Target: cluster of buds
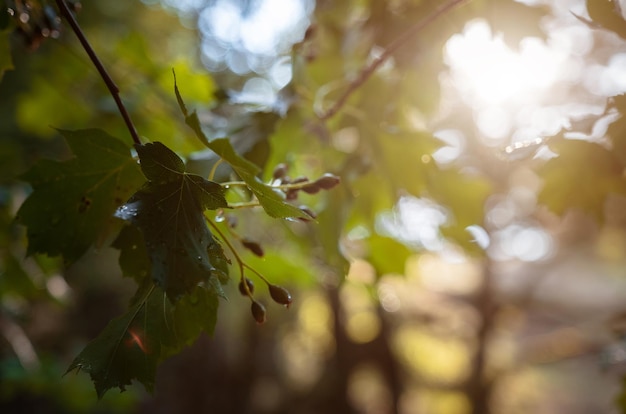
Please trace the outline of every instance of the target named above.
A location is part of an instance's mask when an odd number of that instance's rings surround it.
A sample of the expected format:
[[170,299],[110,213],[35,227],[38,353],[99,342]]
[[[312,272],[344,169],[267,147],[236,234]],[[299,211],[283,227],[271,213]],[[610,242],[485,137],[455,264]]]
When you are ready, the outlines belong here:
[[[249,278],[245,277],[240,280],[238,287],[241,294],[251,299],[251,312],[257,323],[261,324],[266,321],[266,310],[264,306],[253,297],[254,291],[254,284]],[[271,284],[264,280],[268,287],[271,298],[277,303],[283,305],[288,308],[292,301],[291,294],[285,288]]]
[[[340,184],[340,178],[334,174],[326,173],[314,180],[311,180],[307,177],[303,176],[292,179],[287,175],[288,165],[281,163],[276,166],[273,172],[273,186],[283,191],[287,200],[297,200],[300,191],[310,194],[315,194],[323,190],[329,190]],[[314,213],[304,205],[299,208],[314,218]]]
[[[287,201],[297,200],[300,192],[315,194],[323,190],[329,190],[337,186],[340,182],[340,177],[327,173],[312,181],[307,177],[300,177],[292,179],[287,175],[288,169],[287,164],[282,163],[277,165],[273,172],[271,186],[283,192]],[[256,322],[262,325],[266,320],[266,311],[265,306],[254,298],[254,283],[248,278],[243,275],[243,268],[246,267],[251,270],[267,285],[271,299],[275,302],[288,308],[292,302],[292,297],[287,289],[270,283],[267,279],[244,263],[231,246],[240,264],[242,272],[238,287],[240,293],[251,300],[251,313]],[[232,236],[240,242],[243,247],[259,257],[264,257],[264,250],[259,243],[248,238],[239,236],[234,230],[236,223],[235,217],[225,216],[222,210],[218,214],[218,221],[223,221],[227,219],[229,230]],[[306,206],[302,205],[298,208],[312,219],[316,218],[315,213]]]

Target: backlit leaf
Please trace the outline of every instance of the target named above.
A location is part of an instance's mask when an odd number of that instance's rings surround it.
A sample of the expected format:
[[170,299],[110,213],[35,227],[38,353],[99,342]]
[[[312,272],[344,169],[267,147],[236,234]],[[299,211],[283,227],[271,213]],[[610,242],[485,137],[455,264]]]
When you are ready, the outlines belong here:
[[196,111],[189,113],[179,92],[177,85],[175,83],[175,92],[181,111],[185,117],[186,124],[193,130],[200,141],[219,156],[223,161],[227,162],[245,183],[258,199],[260,204],[268,215],[275,218],[308,218],[308,216],[299,209],[286,202],[283,197],[270,186],[260,181],[257,176],[260,172],[260,168],[236,153],[234,149],[227,138],[222,138],[209,140],[202,130]]
[[539,173],[544,180],[544,185],[538,197],[540,202],[546,205],[557,214],[563,214],[568,208],[577,208],[590,213],[600,220],[603,214],[605,200],[608,194],[613,193],[626,194],[626,182],[623,177],[623,166],[614,154],[599,144],[580,140],[559,140],[549,144],[550,149],[560,155],[548,161],[539,169]]
[[74,131],[60,131],[76,157],[64,162],[41,160],[21,177],[33,186],[33,191],[18,211],[18,217],[21,223],[27,226],[28,244],[28,254],[43,253],[53,256],[61,254],[68,263],[79,259],[108,225],[114,212],[144,181],[136,161],[131,156],[129,146],[101,130],[89,129]]
[[149,180],[147,184],[133,195],[127,202],[117,210],[116,216],[129,221],[140,228],[151,263],[151,275],[157,285],[163,288],[171,299],[177,299],[181,294],[192,291],[200,282],[209,283],[216,287],[220,294],[218,279],[223,276],[225,259],[221,248],[209,230],[203,214],[204,210],[227,207],[224,190],[219,184],[185,172],[183,163],[177,155],[160,142],[136,146],[144,173]]

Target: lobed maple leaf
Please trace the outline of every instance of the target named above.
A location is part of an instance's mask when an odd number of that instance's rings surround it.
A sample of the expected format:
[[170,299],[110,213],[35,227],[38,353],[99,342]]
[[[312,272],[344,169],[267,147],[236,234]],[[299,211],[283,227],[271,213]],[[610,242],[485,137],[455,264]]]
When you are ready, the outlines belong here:
[[[596,143],[579,140],[560,140],[549,143],[550,149],[558,153],[558,157],[549,160],[537,171],[544,180],[544,185],[538,196],[538,200],[557,214],[562,214],[568,209],[574,207],[590,213],[598,219],[602,219],[606,197],[611,193],[626,195],[626,182],[623,177],[623,165],[614,153]],[[580,166],[575,169],[571,166]]]
[[20,208],[17,214],[18,220],[27,227],[28,245],[27,254],[42,253],[52,256],[62,255],[69,264],[82,256],[111,223],[110,219],[118,206],[132,194],[144,181],[136,161],[132,158],[129,146],[99,129],[88,129],[73,131],[60,130],[76,158],[64,162],[41,160],[21,177],[32,185],[33,191]]
[[116,387],[123,391],[134,380],[141,382],[149,392],[153,391],[157,365],[166,358],[178,352],[195,341],[201,332],[212,334],[216,322],[218,303],[218,297],[215,292],[199,285],[174,304],[170,301],[162,289],[147,281],[138,291],[127,312],[123,315],[110,321],[100,334],[84,348],[67,369],[66,373],[76,369],[88,372],[95,386],[99,399],[110,389]]
[[182,160],[172,151],[160,142],[135,146],[141,162],[141,168],[149,182],[120,207],[114,215],[135,224],[143,235],[145,245],[150,261],[150,272],[155,283],[166,291],[167,295],[173,300],[178,299],[182,294],[190,292],[201,282],[208,283],[221,294],[219,279],[224,279],[226,259],[220,246],[208,228],[203,214],[204,210],[228,207],[222,186],[193,174],[186,173]]

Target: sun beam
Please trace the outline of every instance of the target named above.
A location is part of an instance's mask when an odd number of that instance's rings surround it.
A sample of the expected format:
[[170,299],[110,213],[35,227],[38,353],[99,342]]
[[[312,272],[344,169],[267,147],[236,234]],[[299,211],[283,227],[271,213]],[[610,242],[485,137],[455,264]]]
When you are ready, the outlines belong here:
[[487,105],[520,104],[530,101],[535,101],[539,98],[538,94],[546,93],[559,74],[564,57],[537,38],[527,38],[522,40],[518,51],[511,50],[500,36],[494,36],[487,22],[477,20],[467,25],[463,33],[455,35],[447,42],[444,58],[450,67],[455,83],[465,99],[469,100],[472,105]]
[[[463,32],[452,36],[445,46],[444,55],[445,61],[449,67],[449,76],[458,94],[465,104],[473,109],[476,126],[486,139],[485,143],[489,145],[503,145],[503,139],[514,136],[522,116],[526,118],[523,123],[529,127],[533,124],[538,124],[527,130],[520,139],[531,139],[542,133],[547,134],[558,131],[563,121],[561,114],[547,113],[548,107],[540,108],[550,96],[552,86],[562,78],[568,59],[567,52],[538,38],[527,37],[521,41],[518,50],[512,50],[503,40],[501,35],[493,34],[488,23],[482,20],[476,20],[467,24]],[[551,119],[544,119],[547,115]]]

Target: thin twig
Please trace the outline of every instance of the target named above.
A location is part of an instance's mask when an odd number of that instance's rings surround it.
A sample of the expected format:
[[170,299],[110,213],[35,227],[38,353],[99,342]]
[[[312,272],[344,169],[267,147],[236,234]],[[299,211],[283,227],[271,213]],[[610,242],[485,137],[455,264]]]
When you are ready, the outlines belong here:
[[387,46],[383,53],[362,69],[358,76],[350,83],[344,92],[326,112],[318,115],[319,120],[326,121],[332,117],[343,107],[347,100],[362,84],[366,82],[373,73],[398,49],[414,36],[442,15],[465,2],[470,0],[451,0],[440,6],[428,15],[416,23]]
[[124,120],[132,138],[135,144],[141,145],[141,141],[134,125],[119,95],[119,89],[106,70],[88,41],[78,23],[66,4],[65,0],[56,0],[56,3],[62,15],[68,22],[74,32],[102,78],[116,103],[120,113]]

